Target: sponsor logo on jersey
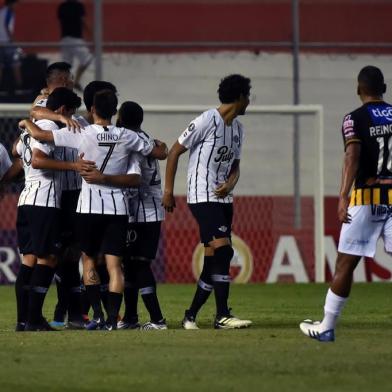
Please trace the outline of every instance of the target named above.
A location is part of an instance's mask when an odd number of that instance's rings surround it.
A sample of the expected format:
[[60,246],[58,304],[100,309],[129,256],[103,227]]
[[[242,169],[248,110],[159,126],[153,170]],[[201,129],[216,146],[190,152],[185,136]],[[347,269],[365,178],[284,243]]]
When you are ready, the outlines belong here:
[[195,125],[196,124],[192,123],[188,126],[188,131],[191,132],[195,129]]
[[376,125],[382,125],[387,123],[388,122],[392,122],[392,107],[390,106],[384,107],[386,106],[381,106],[379,107],[369,107],[368,110],[372,119],[372,120],[375,124]]
[[[233,233],[231,237],[234,254],[230,264],[230,273],[233,283],[247,283],[252,276],[254,263],[252,253],[248,245],[238,236]],[[199,243],[194,250],[192,260],[192,268],[194,276],[197,280],[199,278],[203,267],[204,259],[204,244]]]
[[113,141],[117,141],[119,140],[119,136],[115,134],[104,133],[101,133],[97,134],[97,140],[100,142]]
[[234,153],[231,148],[230,148],[227,146],[222,146],[218,149],[217,154],[217,155],[214,160],[216,162],[222,162],[231,161],[234,155]]
[[345,138],[349,138],[355,136],[354,127],[354,122],[351,118],[351,115],[347,115],[344,119],[343,124],[343,133]]

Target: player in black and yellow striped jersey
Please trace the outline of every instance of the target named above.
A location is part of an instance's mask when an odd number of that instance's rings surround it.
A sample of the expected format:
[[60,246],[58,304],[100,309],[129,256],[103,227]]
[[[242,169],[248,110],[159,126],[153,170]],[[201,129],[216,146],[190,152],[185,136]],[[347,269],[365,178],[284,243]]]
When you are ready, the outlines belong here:
[[332,341],[336,338],[334,332],[337,321],[350,293],[354,271],[362,256],[369,257],[374,257],[376,250],[376,243],[382,235],[386,252],[392,252],[392,105],[385,102],[383,98],[386,88],[381,70],[373,66],[366,66],[359,72],[357,92],[363,105],[345,116],[343,122],[342,129],[345,151],[338,209],[338,218],[342,223],[335,272],[331,286],[327,294],[324,309],[324,317],[321,323],[306,320],[300,324],[300,328],[304,334],[320,341]]

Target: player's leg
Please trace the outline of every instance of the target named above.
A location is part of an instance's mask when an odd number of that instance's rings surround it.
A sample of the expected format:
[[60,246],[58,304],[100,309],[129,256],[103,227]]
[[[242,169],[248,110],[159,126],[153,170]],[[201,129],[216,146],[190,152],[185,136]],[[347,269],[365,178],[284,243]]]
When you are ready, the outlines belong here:
[[31,278],[31,285],[29,295],[29,306],[26,330],[34,331],[49,330],[53,330],[43,317],[42,310],[45,298],[48,290],[53,279],[57,262],[57,256],[61,248],[60,237],[59,210],[55,208],[28,206],[27,213],[30,227],[32,227],[31,234],[34,254],[37,256],[37,264],[34,268]]
[[83,276],[83,281],[90,304],[93,310],[93,318],[88,325],[87,323],[86,329],[90,330],[94,330],[103,327],[104,323],[104,316],[101,304],[100,293],[100,280],[97,272],[95,266],[96,262],[95,258],[83,252],[82,254]]
[[137,275],[137,271],[135,263],[131,258],[132,248],[128,246],[123,260],[124,274],[124,299],[125,311],[122,320],[118,322],[118,329],[133,329],[141,327],[138,321],[138,313],[137,311],[139,290],[136,279]]
[[94,214],[77,214],[78,228],[78,235],[82,252],[83,282],[89,302],[93,310],[93,319],[86,325],[86,329],[91,330],[102,328],[104,325],[104,316],[101,304],[100,291],[100,279],[96,269],[97,256],[100,251],[103,234],[102,235],[104,221],[102,215]]
[[182,324],[183,328],[190,330],[194,329],[198,329],[196,322],[196,317],[199,311],[209,297],[213,289],[211,274],[211,268],[214,258],[214,249],[209,246],[205,246],[204,251],[204,259],[203,268],[198,281],[196,290],[190,307],[185,311],[185,315]]
[[107,312],[108,306],[108,302],[109,280],[109,276],[105,260],[105,256],[103,254],[99,254],[97,262],[96,267],[97,272],[100,279],[100,298],[106,312]]
[[57,269],[54,278],[56,286],[57,292],[57,301],[54,312],[53,320],[50,324],[54,327],[63,327],[65,324],[65,319],[69,302],[69,296],[68,289],[65,284],[65,266],[63,261],[60,256]]
[[106,264],[109,275],[109,285],[107,307],[107,326],[109,330],[117,329],[117,322],[122,300],[124,289],[124,278],[121,265],[123,259],[119,256],[106,254],[105,255]]
[[17,307],[17,318],[16,331],[24,331],[25,325],[27,321],[27,317],[29,298],[30,282],[33,269],[36,263],[36,258],[32,253],[33,250],[31,236],[28,221],[25,213],[24,212],[25,206],[19,206],[17,212],[17,221],[16,225],[17,229],[18,244],[19,250],[22,255],[22,263],[17,276],[15,284],[15,291]]
[[102,251],[105,255],[106,264],[109,275],[109,286],[107,306],[108,319],[107,320],[107,329],[112,330],[117,329],[117,323],[123,295],[124,287],[124,278],[122,268],[122,259],[125,249],[127,230],[127,216],[108,216],[110,215],[104,217],[104,235],[102,243]]
[[326,296],[324,308],[324,319],[320,322],[314,322],[311,320],[306,320],[300,324],[301,331],[306,335],[317,340],[326,342],[335,340],[335,335],[334,331],[338,320],[350,294],[353,280],[354,271],[362,256],[374,257],[376,250],[376,244],[387,218],[386,214],[381,215],[374,219],[374,215],[377,209],[373,209],[371,205],[358,206],[350,207],[349,212],[352,218],[351,224],[342,224],[339,242],[338,254],[336,262],[335,271],[331,285]]

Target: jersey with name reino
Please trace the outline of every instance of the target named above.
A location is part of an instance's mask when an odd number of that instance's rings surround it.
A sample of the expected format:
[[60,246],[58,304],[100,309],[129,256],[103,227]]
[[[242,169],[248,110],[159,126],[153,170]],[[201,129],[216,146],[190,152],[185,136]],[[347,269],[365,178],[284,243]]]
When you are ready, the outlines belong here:
[[[101,172],[109,175],[136,174],[140,174],[139,160],[136,153],[140,153],[145,156],[149,155],[153,148],[153,144],[142,138],[135,132],[131,130],[123,128],[119,128],[112,125],[104,126],[94,124],[84,128],[80,133],[72,133],[65,128],[53,133],[54,141],[55,145],[76,148],[79,155],[84,152],[84,159],[94,161]],[[128,210],[126,200],[126,195],[124,189],[107,185],[88,184],[86,181],[82,180],[82,187],[78,202],[77,212],[82,213],[113,215],[128,215]]]
[[392,106],[386,102],[380,101],[375,101],[367,103],[344,117],[342,127],[342,132],[345,148],[351,143],[361,143],[361,148],[359,162],[359,166],[355,180],[355,187],[357,188],[366,186],[370,183],[375,183],[380,179],[392,179]]
[[195,203],[210,202],[233,203],[233,193],[224,198],[219,198],[213,193],[219,184],[225,183],[228,179],[233,162],[240,159],[243,137],[243,128],[241,123],[235,118],[231,125],[226,125],[217,109],[210,109],[202,114],[191,122],[187,129],[178,137],[178,142],[185,147],[190,150],[188,167],[187,180],[188,189],[187,194],[187,201],[191,204]]

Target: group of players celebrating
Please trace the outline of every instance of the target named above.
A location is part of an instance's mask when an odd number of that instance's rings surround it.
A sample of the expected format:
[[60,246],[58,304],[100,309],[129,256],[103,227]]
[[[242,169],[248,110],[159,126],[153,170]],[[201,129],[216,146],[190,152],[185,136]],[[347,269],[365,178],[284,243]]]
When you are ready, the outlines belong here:
[[[47,69],[47,88],[44,95],[37,98],[30,113],[31,118],[20,121],[21,134],[13,148],[15,160],[11,162],[4,148],[0,143],[0,182],[11,181],[24,168],[25,186],[19,198],[17,221],[18,243],[23,259],[15,285],[17,308],[16,331],[51,331],[54,325],[65,325],[72,329],[103,330],[127,329],[160,330],[168,329],[156,294],[156,282],[150,266],[156,255],[164,212],[173,212],[176,203],[173,192],[178,160],[189,149],[187,200],[190,211],[199,225],[201,241],[205,247],[204,264],[191,305],[185,312],[181,325],[186,329],[199,329],[196,320],[198,312],[214,291],[216,303],[215,329],[246,328],[253,322],[234,317],[228,306],[230,279],[230,262],[232,258],[231,231],[233,212],[233,190],[239,178],[240,159],[243,140],[243,127],[236,117],[244,114],[249,103],[250,79],[238,74],[229,75],[221,80],[218,90],[220,106],[206,111],[191,122],[168,152],[165,143],[155,140],[142,130],[143,110],[136,102],[124,102],[119,109],[116,125],[110,124],[118,105],[115,86],[109,82],[93,81],[84,89],[83,98],[87,111],[86,117],[74,115],[82,101],[72,90],[72,77],[69,63],[54,63]],[[342,223],[335,274],[325,300],[324,317],[321,322],[306,320],[300,324],[301,331],[311,338],[325,342],[335,341],[335,326],[350,293],[354,271],[362,256],[374,257],[378,238],[383,236],[386,252],[392,252],[392,154],[392,106],[383,100],[386,87],[381,69],[368,65],[359,72],[357,92],[364,105],[344,117],[342,128],[345,152],[337,217]],[[54,276],[57,284],[58,300],[52,325],[43,317],[42,309],[46,294]],[[150,322],[139,323],[137,308],[139,292],[150,316]],[[162,193],[158,160],[167,159],[164,189]],[[119,318],[120,308],[124,297],[125,314]],[[80,257],[83,265],[82,285],[79,273]],[[92,318],[87,317],[91,306]]]
[[[243,136],[242,126],[236,117],[244,114],[249,103],[250,79],[237,74],[227,76],[221,81],[218,91],[221,104],[217,109],[208,110],[192,121],[169,152],[165,143],[154,139],[142,130],[143,110],[137,103],[128,101],[120,105],[115,126],[111,121],[117,112],[118,101],[115,86],[109,82],[93,81],[84,88],[83,99],[88,113],[83,117],[75,114],[82,101],[73,91],[71,68],[68,63],[58,62],[47,68],[47,87],[34,103],[29,118],[18,122],[21,133],[13,146],[14,163],[0,148],[2,181],[10,181],[24,167],[25,186],[19,197],[17,219],[18,246],[23,259],[15,285],[17,308],[16,331],[51,331],[64,324],[69,329],[106,330],[127,329],[158,330],[168,329],[156,293],[156,284],[151,265],[156,256],[165,209],[171,213],[175,207],[173,190],[179,156],[189,149],[188,182],[188,205],[199,225],[201,240],[205,246],[204,265],[191,306],[185,313],[182,325],[184,329],[198,329],[196,315],[213,290],[216,298],[215,329],[245,328],[251,325],[251,321],[239,319],[231,314],[228,305],[230,278],[230,264],[233,254],[230,238],[233,212],[233,189],[239,179],[239,165]],[[42,314],[44,300],[54,277],[57,285],[58,300],[53,321],[49,324]],[[150,317],[149,322],[139,323],[137,308],[139,292]],[[167,159],[165,188],[163,193],[158,160]],[[118,314],[124,297],[125,312],[122,318]],[[83,266],[82,281],[79,272],[80,258]],[[92,318],[87,317],[91,306]]]

